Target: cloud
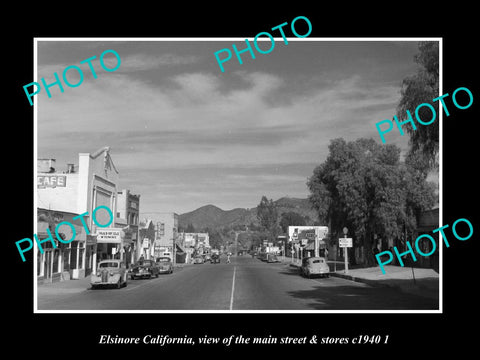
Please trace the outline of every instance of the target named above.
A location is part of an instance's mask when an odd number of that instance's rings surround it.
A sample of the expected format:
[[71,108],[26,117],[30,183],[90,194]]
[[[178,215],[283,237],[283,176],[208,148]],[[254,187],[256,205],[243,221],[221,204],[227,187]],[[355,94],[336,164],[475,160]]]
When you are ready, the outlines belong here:
[[[138,54],[129,55],[122,57],[121,70],[125,72],[144,71],[161,68],[162,67],[176,65],[187,65],[196,63],[198,60],[197,56],[187,55],[182,56],[170,53],[161,54],[156,56],[136,53]],[[111,57],[105,61],[107,67],[114,67],[116,64],[116,59]]]
[[256,163],[311,162],[312,153],[325,151],[330,138],[369,136],[376,135],[374,123],[392,116],[399,94],[394,86],[363,87],[362,79],[358,76],[333,82],[326,87],[313,89],[308,94],[297,97],[293,94],[288,102],[277,101],[275,95],[284,91],[287,86],[280,76],[264,73],[236,73],[237,83],[225,89],[221,77],[208,73],[196,72],[176,75],[161,83],[146,82],[124,74],[106,73],[97,79],[86,82],[77,88],[67,88],[64,94],[56,94],[50,99],[40,97],[38,130],[40,148],[46,146],[42,139],[55,138],[59,147],[77,142],[79,146],[89,142],[97,142],[93,150],[108,143],[113,149],[118,148],[117,157],[137,168],[148,165],[149,159],[157,153],[163,154],[154,161],[160,167],[211,166],[215,164],[223,166],[252,165]]
[[[62,155],[75,162],[79,152],[92,152],[105,145],[111,146],[113,160],[120,173],[122,186],[142,195],[142,209],[155,210],[156,203],[161,203],[165,210],[180,211],[171,207],[176,201],[184,211],[212,202],[225,207],[255,205],[251,199],[259,192],[268,193],[270,198],[277,195],[307,196],[305,183],[315,164],[319,164],[327,155],[330,139],[342,137],[349,141],[359,137],[373,137],[379,140],[374,123],[392,117],[399,99],[398,87],[391,83],[372,83],[363,76],[357,75],[323,79],[321,73],[313,73],[307,81],[293,85],[292,79],[298,79],[281,73],[239,70],[228,75],[203,71],[198,67],[188,67],[187,72],[181,65],[197,64],[200,58],[167,54],[162,55],[132,54],[122,55],[122,66],[115,72],[97,71],[98,79],[86,75],[83,83],[75,88],[66,87],[62,94],[57,87],[52,87],[52,98],[48,98],[43,90],[38,96],[38,157],[52,156],[62,163]],[[38,67],[42,72],[63,71],[63,66]],[[107,67],[114,67],[113,59],[105,57]],[[404,146],[407,137],[398,137],[395,141]],[[271,167],[287,169],[290,165],[296,170],[278,171]],[[72,70],[69,80],[74,82],[76,73]],[[167,68],[175,68],[179,71],[162,71]]]

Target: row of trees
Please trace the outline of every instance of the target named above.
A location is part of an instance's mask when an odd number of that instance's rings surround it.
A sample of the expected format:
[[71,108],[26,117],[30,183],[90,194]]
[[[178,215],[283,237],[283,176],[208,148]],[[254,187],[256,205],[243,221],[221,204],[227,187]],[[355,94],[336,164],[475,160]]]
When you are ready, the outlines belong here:
[[[438,152],[439,146],[438,121],[428,126],[419,126],[415,132],[412,127],[405,127],[409,134],[409,148],[404,161],[400,161],[400,149],[394,145],[381,145],[373,140],[363,138],[348,142],[341,138],[331,140],[327,160],[315,168],[307,183],[310,193],[309,198],[321,221],[328,224],[332,238],[337,238],[341,233],[341,229],[346,226],[354,239],[354,245],[362,245],[367,252],[372,249],[377,239],[404,239],[415,231],[420,213],[437,203],[436,186],[426,181],[429,170],[438,168]],[[401,99],[397,108],[398,119],[404,118],[407,110],[413,113],[417,105],[423,102],[429,102],[438,95],[438,42],[421,42],[415,60],[419,66],[418,73],[404,80],[401,89]],[[371,255],[364,258],[367,265],[373,264],[374,259]]]
[[[313,175],[307,182],[310,193],[309,199],[324,223],[328,223],[333,239],[340,236],[342,228],[346,226],[355,240],[354,244],[363,246],[368,252],[374,247],[374,238],[391,239],[406,237],[405,234],[411,234],[417,228],[417,220],[421,212],[432,207],[436,200],[434,185],[426,181],[427,174],[425,164],[420,157],[408,156],[404,162],[400,162],[400,149],[394,145],[380,145],[372,139],[361,139],[346,143],[345,139],[332,139],[329,148],[329,154],[325,162],[315,168]],[[373,262],[373,258],[367,256],[366,261],[368,265]]]

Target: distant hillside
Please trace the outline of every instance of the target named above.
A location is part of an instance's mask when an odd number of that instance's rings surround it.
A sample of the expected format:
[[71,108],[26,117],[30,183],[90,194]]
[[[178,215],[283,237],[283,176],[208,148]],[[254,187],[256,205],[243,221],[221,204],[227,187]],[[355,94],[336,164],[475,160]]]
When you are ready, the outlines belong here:
[[[179,226],[185,228],[188,224],[192,224],[197,229],[201,229],[207,227],[211,228],[228,227],[239,225],[249,225],[252,223],[258,225],[258,220],[256,216],[256,206],[250,209],[237,208],[227,211],[213,205],[205,205],[193,211],[179,215]],[[274,201],[279,211],[279,215],[285,212],[293,211],[305,217],[308,216],[312,221],[316,220],[316,213],[311,207],[308,199],[304,199],[284,197]]]

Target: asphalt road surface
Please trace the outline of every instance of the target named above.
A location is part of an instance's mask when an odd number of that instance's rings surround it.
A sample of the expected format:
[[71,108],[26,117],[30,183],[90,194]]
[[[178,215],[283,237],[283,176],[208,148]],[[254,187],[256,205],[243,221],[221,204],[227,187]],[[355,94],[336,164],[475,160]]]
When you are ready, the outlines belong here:
[[266,263],[248,256],[232,257],[231,264],[226,264],[223,257],[221,264],[206,264],[187,265],[178,269],[172,274],[161,275],[157,278],[140,280],[129,280],[128,286],[120,289],[101,289],[91,290],[87,282],[82,282],[82,287],[63,286],[55,284],[38,286],[38,310],[267,310],[438,310],[438,301],[430,298],[404,293],[395,288],[376,287],[336,277],[307,279],[299,276],[298,270],[284,263]]

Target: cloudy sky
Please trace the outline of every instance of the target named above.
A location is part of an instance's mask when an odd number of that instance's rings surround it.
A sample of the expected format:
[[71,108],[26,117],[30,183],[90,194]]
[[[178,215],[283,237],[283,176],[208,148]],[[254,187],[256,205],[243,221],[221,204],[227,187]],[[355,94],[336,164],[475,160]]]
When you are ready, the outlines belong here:
[[[274,200],[286,196],[306,198],[308,194],[306,183],[315,166],[323,162],[328,154],[328,145],[331,139],[341,137],[352,140],[362,137],[371,137],[381,143],[374,123],[393,116],[400,97],[400,86],[403,79],[417,71],[413,58],[418,49],[415,41],[322,41],[318,39],[290,40],[287,46],[280,37],[272,52],[264,55],[257,53],[253,60],[248,53],[242,54],[243,64],[239,64],[234,54],[222,74],[213,53],[235,43],[240,50],[246,46],[243,40],[162,41],[38,41],[37,82],[43,77],[48,84],[54,81],[53,72],[61,74],[67,66],[76,65],[83,69],[83,83],[74,89],[64,85],[64,94],[55,86],[50,89],[52,97],[48,98],[44,89],[36,97],[38,158],[57,158],[57,171],[66,168],[66,163],[78,163],[78,153],[95,151],[104,146],[111,146],[111,155],[120,176],[120,187],[141,195],[141,212],[163,211],[186,212],[207,204],[214,204],[226,210],[238,207],[255,207],[263,194]],[[102,69],[98,60],[102,51],[114,49],[121,56],[121,64],[117,71],[107,72]],[[408,139],[397,132],[386,135],[387,142],[396,144],[405,151]],[[98,77],[94,79],[87,65],[79,62],[93,56],[98,57],[92,62]],[[111,53],[105,56],[105,66],[114,67],[117,61]],[[76,83],[79,79],[75,69],[67,73],[68,82]],[[270,43],[259,43],[262,48],[268,49]]]

